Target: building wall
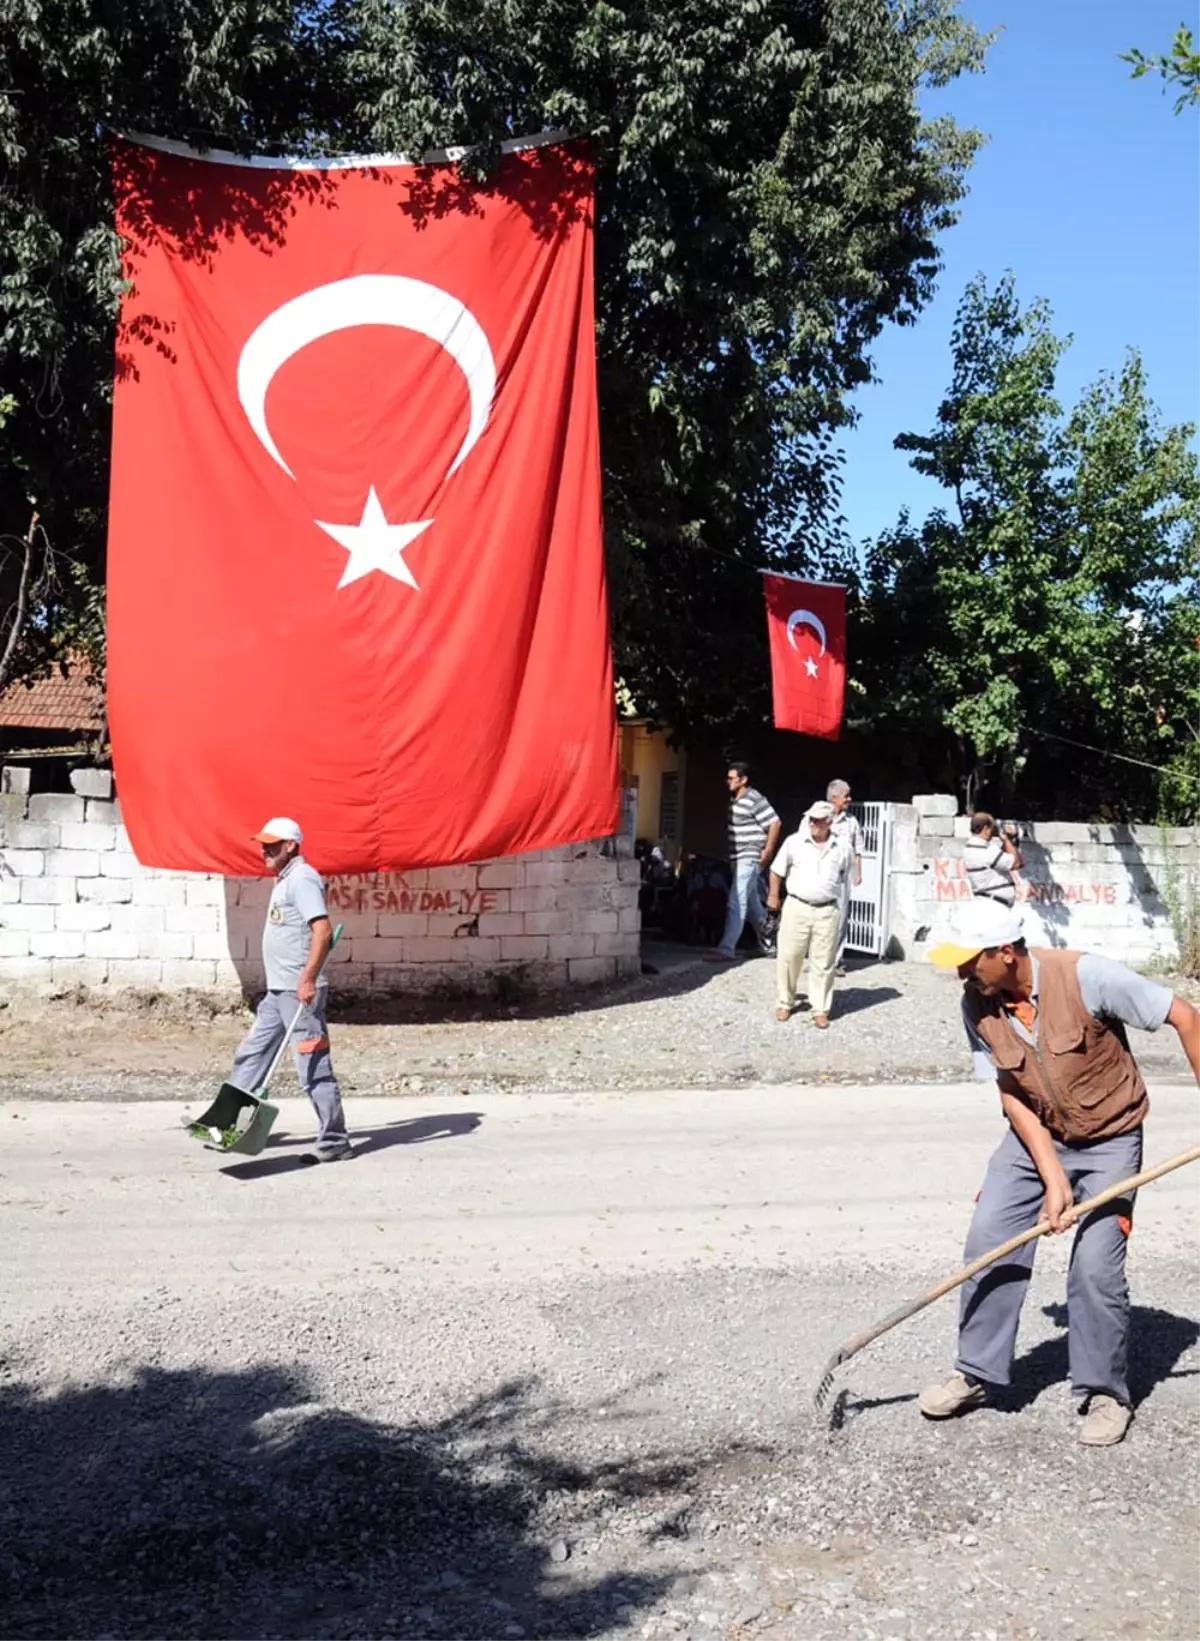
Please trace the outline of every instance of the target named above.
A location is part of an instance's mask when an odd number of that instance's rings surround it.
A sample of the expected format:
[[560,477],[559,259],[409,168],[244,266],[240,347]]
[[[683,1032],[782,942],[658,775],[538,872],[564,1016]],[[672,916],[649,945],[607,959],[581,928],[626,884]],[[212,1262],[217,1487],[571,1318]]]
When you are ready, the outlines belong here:
[[[111,778],[103,771],[79,771],[75,795],[31,795],[10,788],[25,771],[6,772],[0,799],[0,987],[252,990],[261,985],[260,938],[270,882],[260,878],[236,879],[142,868],[131,851],[117,802],[101,795]],[[593,840],[479,864],[329,879],[330,916],[345,929],[331,960],[330,980],[341,993],[454,989],[487,992],[503,977],[544,991],[640,973],[639,871],[629,839]]]
[[[668,858],[677,858],[683,836],[686,760],[683,752],[670,746],[664,733],[652,729],[642,721],[623,721],[620,727],[621,784],[624,789],[635,788],[637,793],[636,836],[638,841],[651,843],[666,842]],[[676,785],[675,826],[665,834],[662,830],[663,816],[663,777],[673,777]]]
[[[1021,826],[1024,867],[1018,875],[1018,900],[1030,943],[1106,953],[1124,962],[1169,961],[1178,955],[1167,902],[1196,896],[1200,878],[1200,829],[1040,821]],[[921,956],[951,916],[955,901],[971,898],[962,858],[969,820],[956,814],[956,800],[950,795],[916,796],[910,805],[894,805],[889,928],[897,955]]]

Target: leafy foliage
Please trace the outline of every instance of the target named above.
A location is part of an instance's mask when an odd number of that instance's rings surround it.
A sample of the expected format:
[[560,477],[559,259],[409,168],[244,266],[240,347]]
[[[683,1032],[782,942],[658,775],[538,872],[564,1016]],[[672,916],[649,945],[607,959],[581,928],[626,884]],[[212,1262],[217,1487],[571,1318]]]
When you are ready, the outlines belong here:
[[0,0],[0,88],[0,145],[9,174],[0,202],[0,371],[17,408],[0,431],[0,525],[22,531],[35,500],[47,531],[81,570],[29,628],[25,666],[59,652],[102,574],[112,321],[118,286],[102,128],[135,128],[221,146],[408,151],[467,144],[481,169],[505,136],[557,128],[592,133],[598,162],[597,315],[606,519],[618,667],[639,706],[689,736],[720,736],[767,715],[765,645],[756,566],[816,567],[838,523],[836,432],[852,418],[847,395],[870,375],[869,347],[885,322],[912,323],[933,290],[938,236],[952,223],[979,135],[919,113],[919,93],[980,66],[987,41],[958,16],[957,0],[631,0],[333,0],[300,6],[277,0],[136,0],[115,9],[96,0]]
[[1121,60],[1132,65],[1131,78],[1136,79],[1152,73],[1162,76],[1164,93],[1171,85],[1178,88],[1174,111],[1178,115],[1187,105],[1200,103],[1200,54],[1196,50],[1191,29],[1181,23],[1173,39],[1170,53],[1147,56],[1136,47],[1121,56]]
[[1021,310],[1010,278],[992,290],[980,279],[966,289],[953,335],[953,378],[932,433],[895,441],[953,498],[917,528],[906,516],[868,549],[861,592],[858,685],[864,720],[908,742],[916,781],[954,780],[969,807],[982,792],[997,809],[1033,814],[1191,817],[1197,812],[1198,684],[1195,601],[1200,484],[1189,426],[1163,428],[1148,396],[1141,360],[1131,352],[1118,376],[1102,376],[1065,418],[1055,397],[1056,369],[1067,343],[1054,335],[1044,303]]

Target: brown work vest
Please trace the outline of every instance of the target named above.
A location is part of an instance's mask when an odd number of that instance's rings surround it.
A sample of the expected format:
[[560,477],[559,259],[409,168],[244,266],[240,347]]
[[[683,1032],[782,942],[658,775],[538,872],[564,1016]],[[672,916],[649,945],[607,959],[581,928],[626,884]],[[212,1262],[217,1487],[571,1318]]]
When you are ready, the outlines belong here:
[[1046,1128],[1062,1140],[1071,1143],[1089,1142],[1128,1133],[1143,1123],[1149,1104],[1145,1083],[1130,1051],[1123,1024],[1096,1019],[1083,1004],[1077,974],[1078,952],[1034,949],[1039,968],[1036,1049],[1017,1034],[999,998],[981,996],[967,988],[966,1013],[994,1058],[998,1072],[1003,1072]]

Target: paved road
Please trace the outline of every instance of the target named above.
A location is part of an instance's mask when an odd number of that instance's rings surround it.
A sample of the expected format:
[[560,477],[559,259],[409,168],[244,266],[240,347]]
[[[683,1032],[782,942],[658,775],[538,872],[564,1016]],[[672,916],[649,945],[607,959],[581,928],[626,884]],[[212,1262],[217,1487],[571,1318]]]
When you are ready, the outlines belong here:
[[[841,1430],[814,1416],[809,1402],[822,1362],[836,1342],[953,1268],[999,1114],[986,1091],[965,1086],[891,1086],[369,1100],[350,1112],[367,1123],[352,1164],[305,1168],[310,1123],[300,1103],[285,1102],[277,1141],[259,1162],[227,1165],[183,1136],[179,1104],[0,1104],[0,1186],[6,1279],[0,1335],[0,1594],[7,1636],[618,1637],[796,1641],[1087,1638],[1182,1641],[1200,1632],[1195,1559],[1200,1412],[1197,1290],[1200,1165],[1144,1193],[1130,1255],[1136,1308],[1134,1382],[1141,1405],[1129,1442],[1106,1455],[1078,1449],[1066,1390],[1061,1305],[1067,1242],[1044,1244],[1027,1309],[1015,1386],[999,1406],[943,1428],[921,1423],[911,1398],[952,1349],[954,1304],[945,1302],[864,1352],[845,1372]],[[1193,1088],[1155,1087],[1147,1158],[1157,1160],[1198,1141],[1200,1106]]]

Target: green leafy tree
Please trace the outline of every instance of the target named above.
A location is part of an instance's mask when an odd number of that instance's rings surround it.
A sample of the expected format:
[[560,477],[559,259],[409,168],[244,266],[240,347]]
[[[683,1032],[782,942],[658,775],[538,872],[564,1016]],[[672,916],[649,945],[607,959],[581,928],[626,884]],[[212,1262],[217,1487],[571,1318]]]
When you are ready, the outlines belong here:
[[1179,114],[1187,105],[1200,103],[1200,53],[1196,52],[1192,30],[1182,23],[1174,36],[1170,53],[1147,56],[1135,47],[1120,59],[1132,65],[1131,78],[1136,79],[1149,74],[1162,75],[1164,93],[1170,87],[1178,88],[1174,113]]
[[[773,559],[788,569],[816,565],[838,523],[836,432],[850,420],[849,394],[870,375],[870,346],[885,322],[912,323],[932,292],[940,234],[952,224],[979,135],[920,112],[920,94],[980,65],[986,44],[950,0],[640,0],[354,0],[294,7],[281,0],[146,0],[114,9],[94,0],[0,0],[0,85],[24,89],[0,102],[0,147],[11,170],[0,214],[0,378],[18,404],[0,436],[2,526],[19,534],[36,504],[52,540],[78,560],[86,586],[101,575],[111,334],[117,287],[102,126],[134,127],[220,145],[403,151],[468,144],[471,168],[484,174],[501,138],[558,128],[592,135],[597,164],[597,318],[605,509],[618,667],[639,706],[691,736],[722,736],[766,715],[763,621],[755,567]],[[70,614],[65,599],[29,637],[26,661],[55,650]]]
[[1197,812],[1196,546],[1200,484],[1188,426],[1164,428],[1147,395],[1142,361],[1131,352],[1118,377],[1103,376],[1065,418],[1055,396],[1056,370],[1067,343],[1054,335],[1045,303],[1021,309],[1010,278],[990,290],[982,279],[967,287],[952,340],[953,376],[932,433],[895,441],[952,499],[917,528],[906,516],[868,549],[861,592],[858,685],[862,719],[910,747],[914,780],[953,780],[968,808],[984,797],[994,808],[1052,815],[1189,816]]

